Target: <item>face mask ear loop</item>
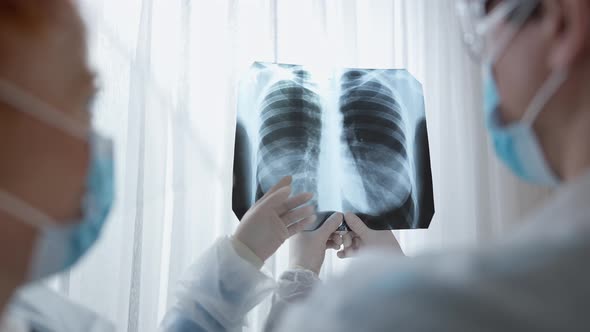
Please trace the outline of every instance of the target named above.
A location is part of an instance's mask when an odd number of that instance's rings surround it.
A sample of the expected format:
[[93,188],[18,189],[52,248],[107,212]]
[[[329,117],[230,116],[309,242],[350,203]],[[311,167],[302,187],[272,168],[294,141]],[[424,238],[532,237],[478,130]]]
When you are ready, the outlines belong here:
[[89,136],[89,130],[74,121],[63,113],[54,109],[53,107],[24,91],[12,83],[0,78],[0,99],[17,110],[25,113],[43,122],[52,127],[59,129],[76,138],[87,141]]
[[37,229],[43,229],[51,226],[55,224],[48,216],[13,195],[8,193],[0,188],[0,209],[9,215]]
[[504,21],[509,15],[519,4],[516,2],[504,2],[495,9],[490,13],[485,18],[482,22],[477,25],[476,30],[477,28],[476,34],[484,35]]
[[[526,22],[532,14],[538,3],[534,2],[530,2],[528,7],[521,9],[520,15],[517,17],[517,21],[509,23],[514,27],[507,33],[503,34],[498,42],[498,45],[491,50],[490,54],[486,57],[488,63],[495,64],[503,54],[512,40],[513,40],[519,31],[519,30]],[[513,2],[507,2],[502,4],[490,14],[488,18],[484,20],[484,23],[480,24],[480,35],[484,37],[498,27],[503,22],[507,19],[510,14],[518,8],[519,4],[516,0]]]
[[569,76],[569,70],[565,69],[560,69],[553,72],[547,81],[546,81],[532,100],[523,117],[522,121],[530,126],[532,126],[535,120],[536,120],[540,113],[557,92],[559,89],[565,82]]

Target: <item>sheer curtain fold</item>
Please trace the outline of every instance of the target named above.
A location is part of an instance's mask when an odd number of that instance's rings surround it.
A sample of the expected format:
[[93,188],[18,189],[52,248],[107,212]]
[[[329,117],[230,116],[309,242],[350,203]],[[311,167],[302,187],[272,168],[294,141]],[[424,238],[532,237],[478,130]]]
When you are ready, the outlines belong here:
[[[546,194],[520,184],[496,162],[487,141],[481,112],[480,71],[463,52],[452,0],[431,1],[425,0],[132,0],[78,0],[90,26],[91,56],[102,79],[103,89],[97,101],[95,116],[99,125],[115,139],[117,164],[117,204],[99,244],[75,270],[61,278],[61,290],[67,295],[112,319],[121,331],[153,331],[174,299],[175,283],[190,264],[220,236],[231,232],[238,224],[231,210],[232,162],[238,80],[253,61],[273,61],[323,66],[408,69],[424,86],[437,213],[430,230],[396,232],[407,254],[479,243],[509,232],[517,219]],[[288,266],[288,246],[284,246],[265,266],[275,276]],[[247,331],[259,331],[269,307],[268,301],[253,311]],[[343,269],[345,264],[329,253],[321,276],[327,278]]]

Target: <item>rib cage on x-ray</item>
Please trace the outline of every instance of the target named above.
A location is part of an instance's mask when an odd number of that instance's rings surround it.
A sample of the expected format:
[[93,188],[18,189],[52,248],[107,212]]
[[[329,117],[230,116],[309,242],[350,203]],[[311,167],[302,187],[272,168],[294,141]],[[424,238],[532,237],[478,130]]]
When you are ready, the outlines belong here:
[[428,228],[434,212],[428,143],[424,111],[424,99],[421,85],[406,70],[369,70],[362,69],[330,70],[292,65],[256,63],[240,87],[234,168],[233,210],[239,218],[266,192],[284,176],[293,175],[293,193],[310,192],[316,194],[312,203],[318,207],[319,222],[313,228],[317,227],[333,212],[354,212],[373,229],[386,229]]
[[341,86],[340,110],[343,116],[342,137],[344,142],[345,168],[348,181],[343,182],[343,191],[344,211],[361,211],[366,214],[381,215],[400,207],[400,213],[409,225],[413,219],[414,212],[408,155],[406,150],[405,123],[400,105],[395,99],[393,92],[370,70],[362,71],[352,70],[342,74]]
[[319,144],[321,137],[321,106],[320,97],[312,90],[313,86],[310,81],[309,73],[301,70],[295,72],[292,80],[281,80],[273,84],[269,89],[260,106],[260,139],[257,171],[258,187],[257,197],[259,197],[274,185],[279,177],[289,175],[293,176],[293,192],[315,192],[317,187],[317,176],[320,148]]

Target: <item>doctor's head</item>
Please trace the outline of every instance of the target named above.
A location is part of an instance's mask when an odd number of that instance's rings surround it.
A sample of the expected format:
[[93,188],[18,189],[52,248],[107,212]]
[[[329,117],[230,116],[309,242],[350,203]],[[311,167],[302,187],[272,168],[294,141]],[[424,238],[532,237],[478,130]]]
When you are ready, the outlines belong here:
[[87,189],[87,175],[91,162],[89,141],[76,136],[75,132],[83,133],[88,130],[90,123],[88,108],[95,92],[93,73],[88,69],[84,26],[72,0],[0,0],[0,223],[0,280],[6,284],[19,284],[31,277],[32,261],[36,250],[41,247],[48,249],[50,245],[42,243],[39,223],[44,223],[46,219],[57,224],[75,223],[82,216],[81,202]]
[[543,185],[555,185],[575,177],[590,167],[590,158],[587,143],[590,139],[590,96],[587,92],[590,82],[590,1],[584,0],[461,0],[458,5],[463,24],[465,40],[470,51],[477,56],[484,66],[486,81],[485,100],[486,116],[491,135],[499,157],[519,176],[531,182]]

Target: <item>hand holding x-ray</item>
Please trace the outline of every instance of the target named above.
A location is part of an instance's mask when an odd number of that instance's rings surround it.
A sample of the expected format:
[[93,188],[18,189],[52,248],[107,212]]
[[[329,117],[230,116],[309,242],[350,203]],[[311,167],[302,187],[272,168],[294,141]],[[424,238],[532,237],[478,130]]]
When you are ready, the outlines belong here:
[[340,249],[342,243],[339,235],[335,233],[343,221],[343,215],[340,213],[335,213],[326,220],[321,227],[314,231],[303,232],[294,236],[290,241],[290,264],[291,268],[301,268],[312,271],[319,274],[325,258],[326,249]]
[[398,242],[392,232],[386,230],[376,231],[369,228],[362,221],[359,217],[352,213],[347,213],[344,218],[351,231],[343,235],[342,236],[343,249],[338,252],[337,254],[339,258],[347,258],[356,255],[360,250],[372,249],[387,250],[402,255],[404,254]]
[[234,237],[245,245],[264,262],[277,251],[281,245],[290,237],[300,232],[305,228],[316,221],[315,206],[305,205],[313,198],[313,194],[305,193],[291,197],[292,187],[291,189],[292,177],[285,177],[262,197],[243,217]]

